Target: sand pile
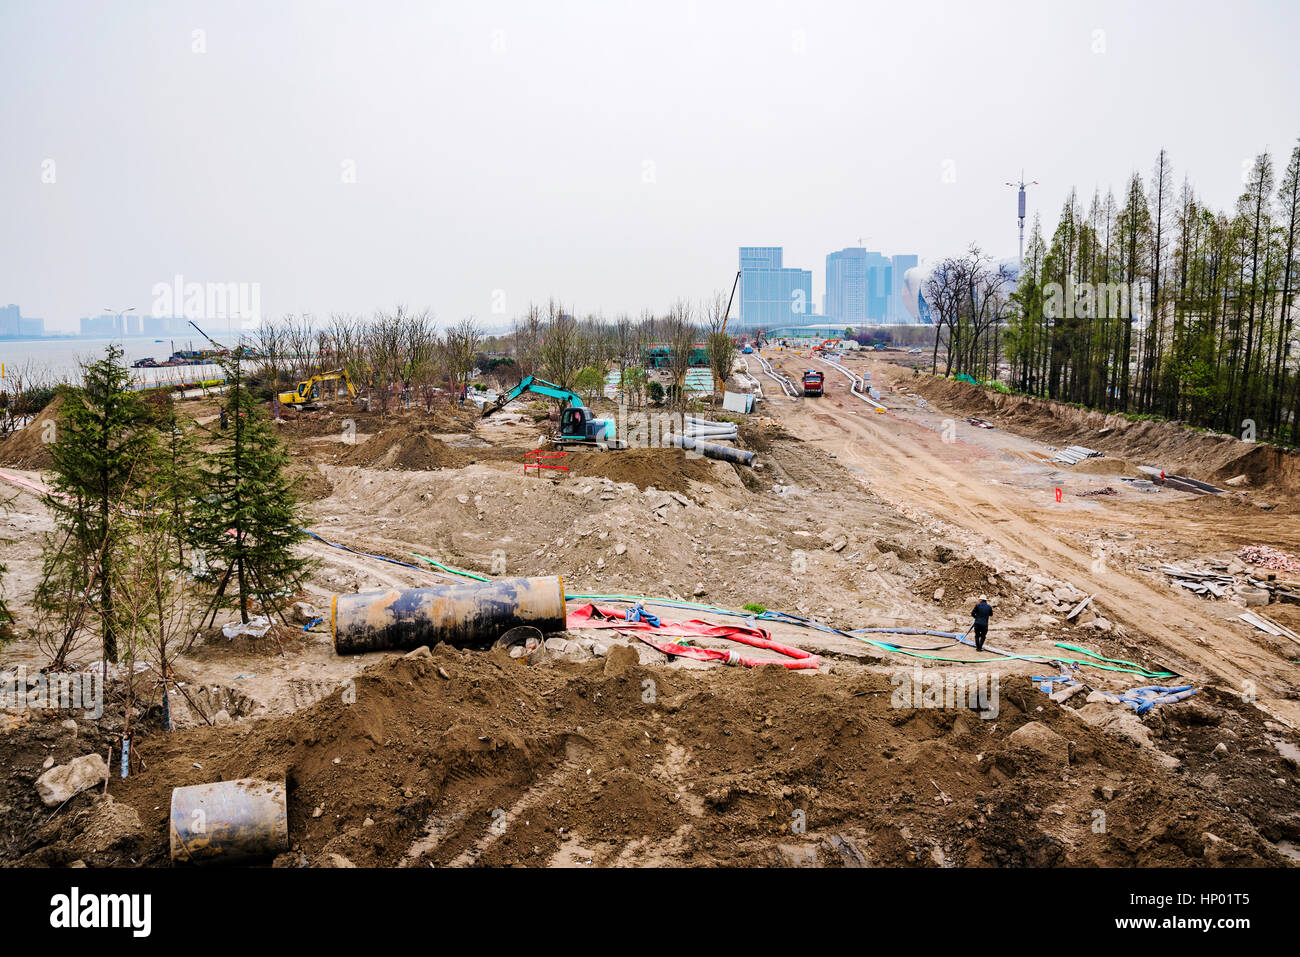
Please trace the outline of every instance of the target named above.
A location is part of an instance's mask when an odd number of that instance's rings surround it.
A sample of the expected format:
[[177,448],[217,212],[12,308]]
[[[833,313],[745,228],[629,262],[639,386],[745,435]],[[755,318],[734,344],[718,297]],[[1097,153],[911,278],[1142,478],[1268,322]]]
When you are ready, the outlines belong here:
[[1097,475],[1134,475],[1139,474],[1134,467],[1124,459],[1110,456],[1103,456],[1084,459],[1067,470],[1074,474]]

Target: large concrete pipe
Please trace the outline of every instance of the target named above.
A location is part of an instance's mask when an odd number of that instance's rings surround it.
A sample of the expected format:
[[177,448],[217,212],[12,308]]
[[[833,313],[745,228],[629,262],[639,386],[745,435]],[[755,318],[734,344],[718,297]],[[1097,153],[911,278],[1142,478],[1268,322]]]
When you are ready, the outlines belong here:
[[735,441],[738,437],[738,432],[734,431],[708,430],[699,430],[687,429],[680,433],[687,437],[695,439],[701,439],[707,441],[721,441],[730,440]]
[[547,633],[564,630],[566,611],[561,577],[513,578],[481,583],[449,584],[416,589],[376,591],[332,596],[331,625],[337,654],[351,654],[384,650],[408,650],[441,642],[464,648],[488,648],[506,631],[526,624]]
[[688,450],[696,451],[707,457],[749,466],[753,463],[755,452],[736,449],[716,444],[674,434],[670,434],[664,438],[672,444]]
[[170,816],[170,853],[173,863],[217,862],[222,861],[237,862],[276,855],[289,849],[285,782],[249,778],[176,788],[172,792]]

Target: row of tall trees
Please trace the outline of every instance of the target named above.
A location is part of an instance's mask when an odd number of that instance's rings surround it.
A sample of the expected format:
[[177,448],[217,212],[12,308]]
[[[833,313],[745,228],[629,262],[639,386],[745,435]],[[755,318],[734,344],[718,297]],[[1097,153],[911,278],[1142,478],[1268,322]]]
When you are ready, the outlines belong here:
[[1300,377],[1297,373],[1296,302],[1300,284],[1300,148],[1298,144],[1279,172],[1270,154],[1260,153],[1244,172],[1242,192],[1231,211],[1209,208],[1185,176],[1180,182],[1165,151],[1160,151],[1147,178],[1134,172],[1120,195],[1096,193],[1086,205],[1071,191],[1049,242],[1035,219],[1008,319],[1004,345],[1009,385],[1019,390],[1108,410],[1178,419],[1227,432],[1300,444]]

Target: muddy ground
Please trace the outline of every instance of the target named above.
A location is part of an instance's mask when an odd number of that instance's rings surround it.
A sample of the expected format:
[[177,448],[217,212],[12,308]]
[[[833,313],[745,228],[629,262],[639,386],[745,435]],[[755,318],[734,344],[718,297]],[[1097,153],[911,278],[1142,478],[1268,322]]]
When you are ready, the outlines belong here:
[[[788,401],[768,379],[767,399],[742,427],[742,443],[760,453],[754,470],[662,450],[569,454],[566,472],[523,469],[546,429],[544,406],[516,406],[481,424],[459,413],[317,413],[281,426],[312,489],[311,528],[329,541],[408,562],[415,551],[477,575],[562,575],[570,594],[639,594],[735,609],[749,603],[810,619],[834,631],[771,624],[775,638],[822,656],[817,673],[734,669],[668,657],[631,637],[555,636],[541,662],[439,647],[429,657],[335,656],[324,624],[252,641],[208,635],[180,663],[192,704],[175,702],[180,731],[163,733],[158,703],[141,716],[136,774],[109,782],[108,801],[85,792],[57,810],[39,804],[32,784],[45,765],[106,749],[117,726],[112,695],[104,720],[19,712],[0,722],[0,856],[7,864],[166,864],[170,788],[249,775],[285,776],[289,784],[290,866],[497,864],[1098,865],[1289,864],[1300,842],[1296,646],[1236,620],[1241,608],[1174,591],[1152,567],[1161,562],[1222,559],[1244,543],[1300,549],[1284,475],[1226,499],[1133,491],[1096,464],[1075,474],[1051,465],[1042,425],[993,408],[868,356],[845,364],[872,373],[889,413],[872,413],[831,369],[824,399]],[[1139,718],[1126,707],[1074,698],[1060,705],[1027,679],[1060,672],[1061,643],[1176,675],[1199,694]],[[301,597],[323,608],[333,592],[434,584],[438,572],[379,562],[311,541],[302,550],[321,564]],[[997,603],[990,645],[1023,661],[936,639],[900,639],[951,661],[919,660],[845,634],[862,627],[914,627],[962,633],[979,593]],[[965,707],[896,707],[895,694],[921,662],[932,672],[998,676],[997,715]],[[35,542],[50,525],[36,495],[22,490],[3,522],[8,595],[21,615],[39,570]],[[1122,691],[1151,680],[1082,666],[1071,672],[1096,690]],[[0,652],[3,666],[42,663],[40,650],[24,639]],[[790,375],[816,360],[772,353]],[[1291,606],[1269,606],[1268,614],[1297,628]],[[1094,601],[1074,622],[1064,614],[1088,594]],[[1115,497],[1072,494],[1118,484]],[[969,415],[996,422],[993,431],[967,426]],[[1117,472],[1134,453],[1114,447]]]

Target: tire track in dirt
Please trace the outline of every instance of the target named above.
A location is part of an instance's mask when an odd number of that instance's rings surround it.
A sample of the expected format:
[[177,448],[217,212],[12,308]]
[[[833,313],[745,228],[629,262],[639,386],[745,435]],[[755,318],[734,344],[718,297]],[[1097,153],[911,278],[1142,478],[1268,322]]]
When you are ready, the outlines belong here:
[[[1035,501],[1024,489],[987,483],[929,448],[930,431],[896,416],[848,415],[838,397],[829,394],[813,416],[800,404],[781,412],[793,431],[806,439],[819,439],[864,469],[874,491],[889,502],[923,508],[935,516],[994,542],[1010,555],[1089,592],[1100,594],[1112,617],[1159,643],[1171,667],[1193,680],[1217,679],[1238,695],[1255,686],[1260,706],[1292,727],[1300,726],[1300,705],[1284,697],[1289,685],[1281,670],[1289,667],[1288,662],[1254,645],[1216,619],[1197,613],[1116,567],[1107,568],[1105,581],[1093,571],[1093,556],[1060,539],[1033,510]],[[832,409],[851,430],[847,439],[818,420]]]

